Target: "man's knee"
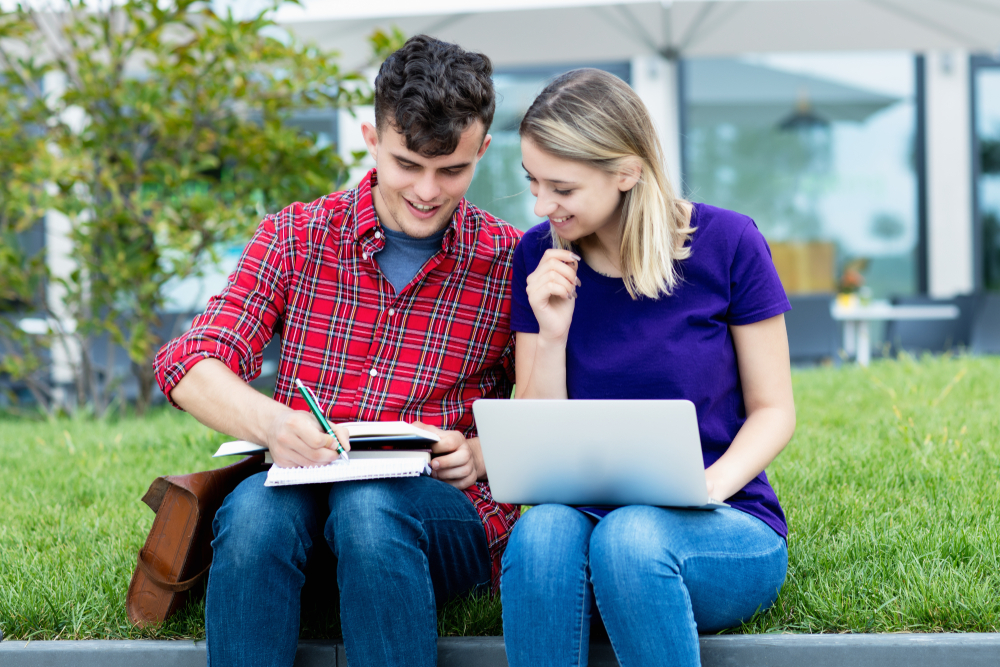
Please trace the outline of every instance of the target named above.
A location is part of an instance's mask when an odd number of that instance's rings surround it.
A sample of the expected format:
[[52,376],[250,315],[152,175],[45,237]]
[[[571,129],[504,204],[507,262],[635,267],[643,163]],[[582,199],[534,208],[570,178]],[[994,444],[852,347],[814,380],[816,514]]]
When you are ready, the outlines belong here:
[[423,530],[416,509],[398,480],[387,479],[336,483],[330,491],[330,515],[325,527],[325,536],[338,558],[361,563],[367,556],[381,554],[385,544],[402,540],[420,542]]
[[212,544],[216,561],[234,568],[255,568],[265,566],[276,559],[290,560],[301,567],[312,545],[312,536],[316,529],[317,502],[314,493],[307,487],[264,487],[265,473],[260,473],[243,481],[225,500],[216,515],[213,525],[215,538]]

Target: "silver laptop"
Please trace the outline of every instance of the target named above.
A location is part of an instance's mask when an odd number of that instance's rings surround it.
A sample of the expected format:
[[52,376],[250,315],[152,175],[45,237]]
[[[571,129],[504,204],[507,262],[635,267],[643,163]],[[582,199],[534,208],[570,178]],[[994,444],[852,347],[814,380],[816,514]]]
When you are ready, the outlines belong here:
[[708,496],[695,406],[688,400],[518,400],[480,399],[472,404],[492,494],[498,502],[530,505],[553,503],[572,505],[646,505],[704,509],[714,509],[728,506]]

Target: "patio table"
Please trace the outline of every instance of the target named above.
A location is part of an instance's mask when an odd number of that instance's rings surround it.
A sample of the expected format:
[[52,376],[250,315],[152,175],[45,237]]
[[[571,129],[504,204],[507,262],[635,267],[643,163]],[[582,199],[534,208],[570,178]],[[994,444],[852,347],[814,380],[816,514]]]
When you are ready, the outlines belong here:
[[830,311],[833,319],[842,322],[844,351],[849,355],[855,356],[857,363],[862,366],[868,366],[871,358],[871,343],[869,322],[876,321],[923,320],[943,320],[958,319],[960,312],[956,305],[894,305],[886,301],[875,300],[868,303],[843,305],[834,300],[831,304]]

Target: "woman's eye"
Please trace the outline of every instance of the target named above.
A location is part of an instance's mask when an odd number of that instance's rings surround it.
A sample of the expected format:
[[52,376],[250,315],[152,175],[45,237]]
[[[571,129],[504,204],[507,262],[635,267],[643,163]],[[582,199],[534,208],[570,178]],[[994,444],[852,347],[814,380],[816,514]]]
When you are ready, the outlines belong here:
[[560,190],[556,189],[552,191],[557,195],[564,196],[569,195],[574,191],[572,190]]
[[536,181],[535,180],[532,176],[528,175],[525,175],[525,179],[530,183],[534,183]]

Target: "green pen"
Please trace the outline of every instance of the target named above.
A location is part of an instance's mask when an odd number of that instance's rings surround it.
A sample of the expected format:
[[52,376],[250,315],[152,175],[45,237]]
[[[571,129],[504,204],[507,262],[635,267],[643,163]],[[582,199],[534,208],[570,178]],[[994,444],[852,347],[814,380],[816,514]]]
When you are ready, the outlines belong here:
[[327,434],[334,436],[336,444],[336,448],[341,458],[345,461],[349,461],[348,455],[335,435],[331,425],[325,418],[320,408],[317,400],[309,388],[297,378],[294,381],[297,388],[307,403],[311,411]]

